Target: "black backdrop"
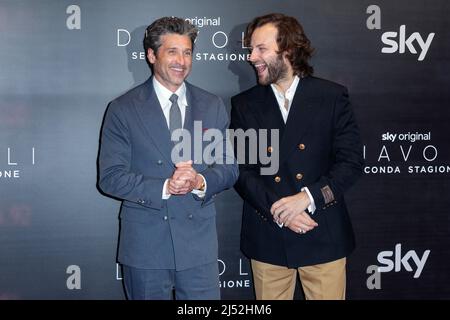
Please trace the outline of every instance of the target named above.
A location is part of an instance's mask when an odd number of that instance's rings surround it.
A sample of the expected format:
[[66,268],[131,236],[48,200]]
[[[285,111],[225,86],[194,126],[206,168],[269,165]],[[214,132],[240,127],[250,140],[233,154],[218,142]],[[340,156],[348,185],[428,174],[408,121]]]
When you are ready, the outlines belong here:
[[[245,59],[246,52],[240,42],[245,26],[253,17],[270,12],[281,12],[298,17],[316,50],[312,62],[317,76],[340,82],[348,87],[363,137],[366,163],[365,174],[347,196],[358,244],[348,263],[348,299],[406,299],[450,298],[449,183],[450,162],[448,125],[450,121],[449,100],[449,1],[441,0],[380,1],[374,2],[356,0],[280,1],[237,0],[227,1],[196,0],[184,2],[169,0],[139,1],[100,0],[96,1],[14,1],[2,0],[0,6],[0,299],[123,299],[120,275],[115,260],[117,241],[119,202],[102,196],[96,188],[96,161],[100,126],[107,102],[148,78],[150,73],[143,57],[142,40],[144,28],[156,18],[173,15],[192,19],[200,28],[190,82],[220,95],[229,106],[229,97],[255,84],[255,75]],[[248,260],[238,251],[242,200],[231,190],[220,195],[217,203],[222,295],[224,299],[252,299],[253,295]]]

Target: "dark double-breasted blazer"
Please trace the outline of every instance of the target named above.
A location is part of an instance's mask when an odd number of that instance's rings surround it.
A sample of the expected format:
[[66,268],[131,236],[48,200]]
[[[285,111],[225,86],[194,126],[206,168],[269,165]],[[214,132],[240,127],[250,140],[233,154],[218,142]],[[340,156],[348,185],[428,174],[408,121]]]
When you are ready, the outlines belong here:
[[[363,165],[362,146],[359,130],[348,97],[347,89],[335,83],[310,76],[300,79],[285,125],[276,99],[271,87],[258,85],[232,98],[231,129],[278,129],[280,138],[279,146],[269,139],[267,146],[268,155],[279,152],[279,169],[271,175],[261,175],[261,167],[268,167],[259,161],[255,164],[247,163],[239,165],[240,175],[235,187],[244,200],[243,216],[241,234],[241,249],[250,258],[273,264],[291,267],[297,267],[328,262],[347,256],[354,248],[354,235],[343,195],[355,182],[362,173]],[[314,199],[317,209],[311,217],[320,225],[305,234],[296,233],[285,227],[280,228],[273,220],[269,210],[273,203],[283,197],[299,193],[303,187],[307,187]],[[266,145],[259,140],[258,145],[263,147]],[[237,156],[243,150],[234,150]],[[250,151],[247,144],[244,151]]]

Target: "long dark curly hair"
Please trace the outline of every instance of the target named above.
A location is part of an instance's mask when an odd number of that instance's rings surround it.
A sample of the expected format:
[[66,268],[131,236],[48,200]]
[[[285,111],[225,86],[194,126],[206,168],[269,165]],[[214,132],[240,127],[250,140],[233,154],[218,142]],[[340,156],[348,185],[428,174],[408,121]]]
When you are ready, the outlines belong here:
[[295,18],[278,13],[273,13],[262,16],[256,17],[247,27],[244,41],[246,46],[250,48],[251,37],[255,29],[260,27],[269,23],[273,24],[278,29],[277,42],[279,53],[287,52],[287,57],[293,68],[295,74],[301,77],[309,76],[313,74],[313,67],[307,62],[311,57],[314,50],[311,46],[310,41],[305,34],[302,26]]

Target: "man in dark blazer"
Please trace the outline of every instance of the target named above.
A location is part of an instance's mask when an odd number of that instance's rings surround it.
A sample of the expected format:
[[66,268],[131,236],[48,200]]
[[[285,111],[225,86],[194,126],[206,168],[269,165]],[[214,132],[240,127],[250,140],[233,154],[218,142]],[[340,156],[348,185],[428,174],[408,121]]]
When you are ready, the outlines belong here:
[[[361,140],[345,87],[312,76],[313,71],[308,61],[313,50],[297,19],[280,14],[268,14],[254,19],[248,26],[245,39],[251,51],[250,60],[256,70],[260,84],[232,98],[231,129],[279,130],[280,141],[258,142],[258,146],[270,146],[263,152],[279,154],[279,169],[274,175],[261,175],[262,163],[240,163],[240,176],[235,187],[244,200],[243,218],[241,236],[241,249],[251,260],[255,291],[257,299],[293,299],[298,271],[306,299],[345,299],[346,275],[345,269],[346,257],[354,248],[354,236],[343,195],[362,173],[363,161]],[[235,149],[237,157],[252,150],[247,143],[241,150],[238,145]]]
[[[194,135],[202,135],[213,129],[224,139],[215,141],[215,150],[224,151],[219,147],[228,143],[225,133],[229,123],[227,112],[220,98],[184,81],[191,69],[193,47],[197,32],[195,27],[182,18],[166,17],[157,20],[146,29],[144,47],[154,75],[150,79],[111,102],[106,113],[102,130],[99,160],[99,186],[104,193],[122,201],[120,214],[121,224],[118,254],[118,260],[122,264],[125,289],[128,299],[172,299],[174,291],[177,299],[220,299],[218,263],[218,251],[214,199],[216,194],[234,185],[238,175],[238,169],[232,153],[219,152],[209,155],[205,152],[202,157],[193,157],[193,150],[202,150],[207,144],[200,139],[200,147],[192,142]],[[188,148],[183,150],[179,144],[172,141],[181,134],[184,146],[188,137]]]

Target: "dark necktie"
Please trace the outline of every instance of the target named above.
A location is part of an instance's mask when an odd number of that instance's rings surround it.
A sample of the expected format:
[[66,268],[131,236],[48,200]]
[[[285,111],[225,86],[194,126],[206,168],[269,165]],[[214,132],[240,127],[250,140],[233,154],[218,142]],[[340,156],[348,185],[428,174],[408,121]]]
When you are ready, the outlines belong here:
[[181,129],[182,127],[182,123],[181,112],[178,103],[177,104],[178,97],[176,94],[172,94],[172,95],[169,100],[173,103],[172,104],[170,110],[169,123],[169,127],[171,135],[172,135],[173,131],[177,129]]

